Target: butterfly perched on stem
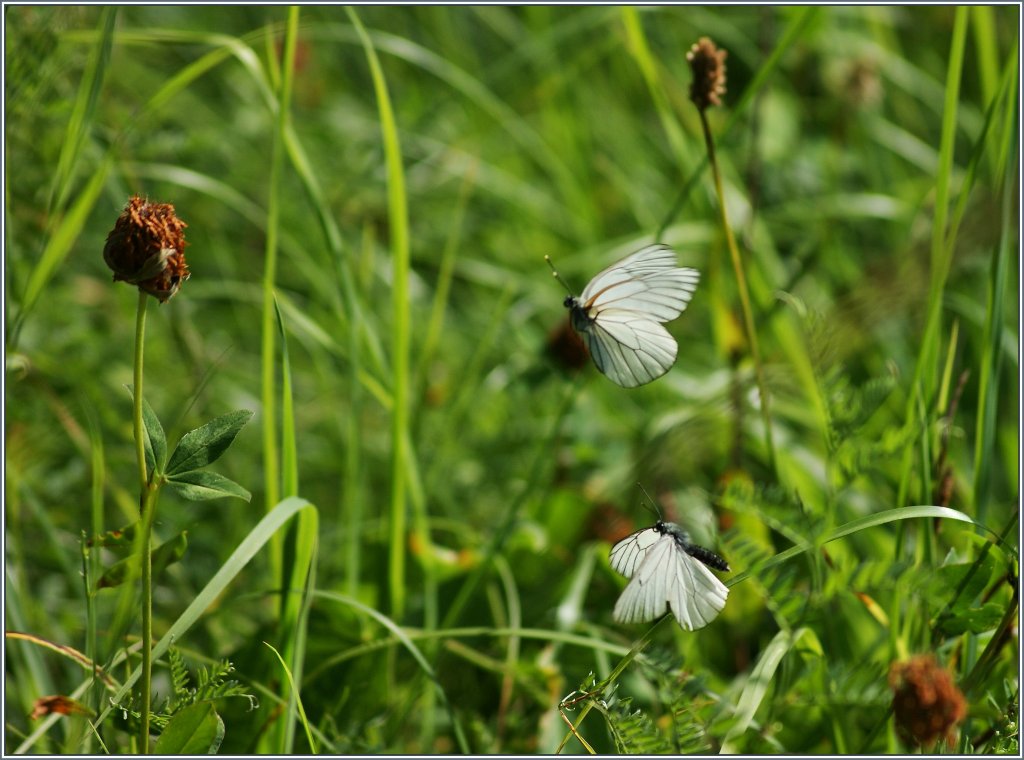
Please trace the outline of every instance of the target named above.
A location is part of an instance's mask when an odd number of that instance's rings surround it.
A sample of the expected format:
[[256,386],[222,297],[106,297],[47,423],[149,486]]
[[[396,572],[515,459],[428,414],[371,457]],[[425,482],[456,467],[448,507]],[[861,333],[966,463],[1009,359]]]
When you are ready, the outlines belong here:
[[646,384],[665,374],[675,361],[678,345],[662,324],[676,318],[687,306],[699,282],[699,272],[695,269],[678,267],[674,251],[661,243],[643,248],[602,271],[592,279],[579,297],[575,296],[555,270],[549,257],[545,257],[555,276],[569,292],[563,304],[570,310],[570,324],[582,336],[597,368],[619,386],[630,388]]

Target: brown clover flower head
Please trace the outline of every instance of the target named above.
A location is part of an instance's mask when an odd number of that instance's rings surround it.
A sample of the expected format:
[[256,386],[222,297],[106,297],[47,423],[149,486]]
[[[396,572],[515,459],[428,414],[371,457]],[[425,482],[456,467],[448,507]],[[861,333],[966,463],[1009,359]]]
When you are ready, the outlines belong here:
[[172,204],[151,203],[137,195],[131,198],[108,235],[103,252],[104,260],[114,273],[113,280],[134,284],[163,303],[173,296],[190,274],[184,254],[186,243],[184,235],[185,222],[177,217]]
[[892,664],[889,674],[889,684],[894,693],[893,706],[897,731],[904,739],[926,747],[943,737],[950,746],[955,739],[953,731],[966,715],[966,705],[964,697],[953,681],[951,674],[937,663],[933,655],[917,655],[906,662]]
[[725,62],[727,51],[716,47],[709,37],[703,37],[688,50],[686,57],[693,74],[690,91],[690,98],[701,111],[712,105],[721,105],[721,97],[725,92],[726,75]]

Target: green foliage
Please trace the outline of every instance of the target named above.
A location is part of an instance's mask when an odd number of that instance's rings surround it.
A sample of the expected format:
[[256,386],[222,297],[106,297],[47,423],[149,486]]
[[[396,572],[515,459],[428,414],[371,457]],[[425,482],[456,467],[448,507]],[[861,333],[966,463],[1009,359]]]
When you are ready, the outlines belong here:
[[[1018,7],[517,6],[339,7],[13,6],[7,10],[5,553],[7,626],[97,662],[109,684],[46,647],[15,644],[7,652],[5,746],[15,753],[129,753],[122,713],[140,709],[137,601],[140,472],[122,388],[131,381],[136,288],[110,281],[103,241],[130,193],[172,203],[187,225],[190,280],[172,300],[148,310],[143,411],[145,468],[159,496],[153,528],[153,658],[168,657],[172,693],[154,715],[161,752],[538,753],[585,750],[563,721],[558,698],[592,672],[565,713],[594,752],[892,754],[909,751],[893,728],[890,666],[917,653],[933,653],[964,693],[968,708],[951,750],[1016,753],[1019,657],[1014,632],[1019,566]],[[549,253],[572,284],[656,238],[702,275],[689,309],[667,327],[679,343],[679,361],[662,380],[625,392],[564,352],[562,293],[542,260]],[[706,630],[616,625],[611,613],[623,582],[605,562],[611,542],[649,522],[635,483],[641,481],[665,513],[730,562],[728,605]],[[729,51],[724,106],[708,110],[726,203],[746,279],[770,412],[773,452],[767,448],[758,376],[684,54],[704,34]],[[29,717],[37,697],[63,693],[97,715]],[[238,669],[189,673],[170,642],[208,663],[227,657]],[[262,704],[217,699],[235,676]],[[257,409],[263,437],[239,433],[254,414]],[[280,651],[294,688],[262,641]]]
[[[209,668],[201,666],[194,676],[189,673],[186,663],[177,649],[172,647],[167,650],[172,689],[161,708],[151,713],[151,724],[160,730],[160,735],[152,751],[157,754],[216,754],[226,733],[223,721],[216,711],[214,702],[219,699],[241,697],[247,700],[250,711],[255,708],[257,701],[238,681],[230,677],[235,668],[226,659]],[[130,707],[133,701],[119,707],[127,728],[133,734],[137,729],[140,714]]]
[[222,660],[211,667],[201,666],[194,676],[189,673],[183,658],[174,646],[168,649],[168,662],[170,667],[172,683],[172,690],[163,709],[162,714],[168,717],[173,717],[184,709],[199,703],[211,701],[222,698],[240,696],[248,699],[250,709],[256,707],[256,699],[236,680],[229,677],[235,670],[230,661]]
[[193,705],[181,711],[169,721],[152,749],[155,754],[162,755],[185,754],[189,755],[202,754],[216,754],[224,738],[225,730],[223,721],[216,712],[213,705],[207,702]]
[[631,700],[627,698],[618,702],[605,712],[617,752],[623,754],[676,754],[662,734],[656,727],[650,717],[641,710],[630,710]]
[[202,426],[185,434],[176,446],[167,465],[166,474],[168,478],[195,471],[216,461],[232,443],[241,429],[253,415],[252,411],[240,410],[219,416]]
[[144,443],[147,468],[152,479],[154,473],[163,473],[166,467],[167,445],[165,432],[157,416],[147,401],[143,398],[143,422],[145,433]]

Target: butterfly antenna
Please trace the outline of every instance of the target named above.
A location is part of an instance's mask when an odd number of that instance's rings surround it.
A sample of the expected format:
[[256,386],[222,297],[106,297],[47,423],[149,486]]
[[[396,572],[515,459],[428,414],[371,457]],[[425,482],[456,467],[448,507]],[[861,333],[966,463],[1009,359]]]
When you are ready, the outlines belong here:
[[565,288],[569,295],[573,295],[573,293],[565,281],[560,275],[554,266],[549,255],[545,255],[545,259],[552,271],[554,278]]
[[658,508],[656,503],[650,496],[642,484],[638,482],[637,484],[647,499],[650,504],[655,508],[652,510],[659,520],[664,519]]

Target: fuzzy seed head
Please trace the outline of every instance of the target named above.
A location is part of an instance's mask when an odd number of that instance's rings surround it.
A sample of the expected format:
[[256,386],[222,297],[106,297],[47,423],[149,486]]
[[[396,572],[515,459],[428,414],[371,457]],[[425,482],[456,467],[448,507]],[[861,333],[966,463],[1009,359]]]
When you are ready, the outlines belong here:
[[727,51],[716,47],[709,37],[703,37],[692,46],[686,57],[690,65],[693,76],[690,91],[690,98],[701,111],[711,106],[721,105],[721,96],[725,94],[726,73],[725,62]]

